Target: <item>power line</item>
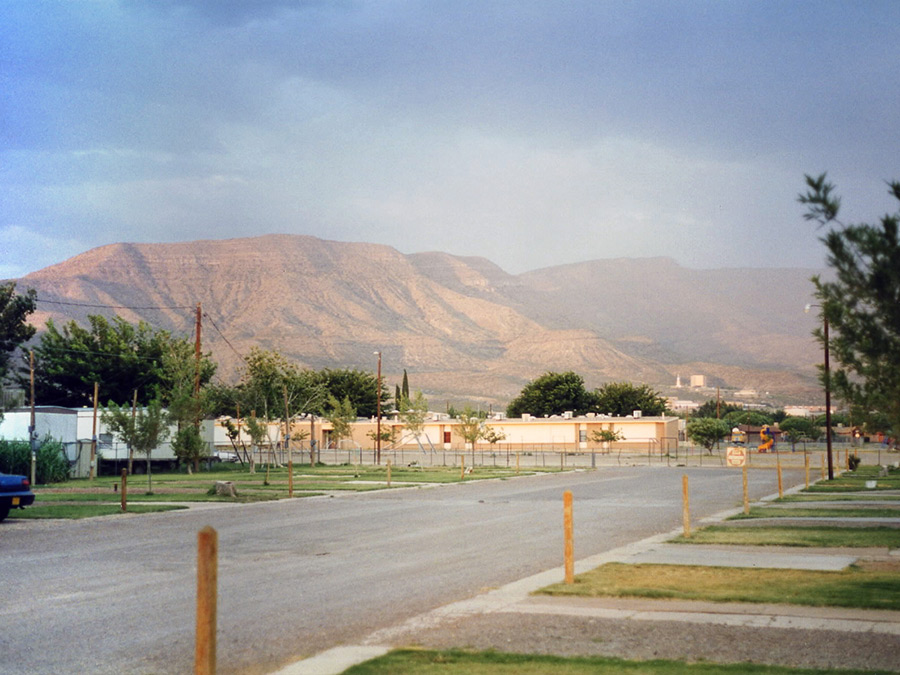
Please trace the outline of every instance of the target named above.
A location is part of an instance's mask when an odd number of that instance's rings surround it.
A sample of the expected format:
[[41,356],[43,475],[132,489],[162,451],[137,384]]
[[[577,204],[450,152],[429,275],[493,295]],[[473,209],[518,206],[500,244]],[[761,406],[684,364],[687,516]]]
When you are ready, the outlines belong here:
[[43,303],[94,308],[119,309],[144,310],[175,310],[194,309],[190,306],[132,306],[86,303],[73,302],[52,300],[36,297],[34,301]]
[[230,342],[225,336],[215,323],[208,313],[203,312],[203,316],[207,318],[212,326],[224,341],[231,349],[242,361],[246,361],[246,357],[239,352]]

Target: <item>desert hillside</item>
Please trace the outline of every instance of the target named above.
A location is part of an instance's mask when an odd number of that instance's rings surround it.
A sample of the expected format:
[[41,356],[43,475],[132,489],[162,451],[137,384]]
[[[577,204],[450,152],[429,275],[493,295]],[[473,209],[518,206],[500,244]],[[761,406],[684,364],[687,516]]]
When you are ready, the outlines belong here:
[[610,380],[632,380],[668,389],[679,375],[706,374],[711,382],[736,389],[749,388],[803,398],[817,391],[813,373],[820,352],[810,335],[815,319],[802,313],[810,299],[812,270],[772,269],[689,270],[668,259],[598,260],[510,275],[486,259],[435,253],[404,254],[384,245],[324,241],[311,236],[271,235],[252,238],[168,244],[116,244],[98,248],[17,280],[21,288],[36,288],[40,302],[35,322],[80,320],[93,313],[116,314],[183,334],[193,334],[195,306],[200,302],[204,313],[203,345],[214,353],[224,379],[236,378],[241,354],[254,345],[276,349],[305,366],[374,368],[374,351],[382,351],[384,372],[390,381],[407,368],[415,386],[439,398],[506,402],[530,379],[549,370],[576,370],[593,387]]

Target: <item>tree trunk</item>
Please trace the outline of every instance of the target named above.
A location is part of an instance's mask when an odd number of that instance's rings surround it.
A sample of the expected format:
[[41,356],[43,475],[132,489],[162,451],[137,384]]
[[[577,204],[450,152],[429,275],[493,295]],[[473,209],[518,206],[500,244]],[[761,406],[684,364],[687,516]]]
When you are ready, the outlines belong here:
[[150,453],[148,453],[146,457],[146,463],[148,479],[148,493],[152,493],[152,483],[151,464]]

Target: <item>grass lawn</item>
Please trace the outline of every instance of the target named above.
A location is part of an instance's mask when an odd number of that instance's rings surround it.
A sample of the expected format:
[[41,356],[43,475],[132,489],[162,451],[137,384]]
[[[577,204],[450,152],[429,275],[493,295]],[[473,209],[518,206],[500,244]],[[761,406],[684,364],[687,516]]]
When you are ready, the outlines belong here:
[[772,569],[610,563],[584,574],[577,575],[573,585],[561,583],[546,587],[537,593],[566,596],[603,597],[629,597],[727,602],[786,604],[900,610],[900,562],[856,564],[840,572]]
[[812,518],[816,517],[823,518],[860,518],[864,517],[875,518],[900,518],[900,504],[895,508],[880,506],[867,507],[861,506],[853,508],[830,508],[826,507],[816,508],[790,507],[786,508],[774,507],[751,507],[749,514],[740,513],[728,518],[728,520],[737,520],[751,518]]
[[[811,486],[805,491],[809,493],[855,491],[877,492],[879,490],[900,490],[900,469],[890,469],[888,475],[879,477],[879,467],[868,465],[858,467],[855,471],[844,473],[832,480],[823,481]],[[865,481],[876,480],[876,488],[872,489],[866,488]]]
[[674,543],[697,544],[721,544],[767,546],[824,547],[881,547],[896,548],[900,547],[900,529],[880,527],[871,528],[811,527],[743,527],[709,526],[693,531],[690,538],[685,538],[681,535],[669,541]]
[[[245,503],[288,498],[289,492],[289,475],[286,467],[272,467],[267,471],[265,465],[258,465],[255,474],[237,464],[216,464],[212,470],[202,470],[198,473],[174,472],[152,474],[152,493],[148,491],[147,475],[132,475],[127,479],[129,512],[142,512],[147,509],[129,506],[136,503],[147,504],[158,502],[224,502]],[[35,505],[10,517],[38,518],[43,517],[70,517],[77,518],[116,512],[120,500],[121,476],[99,476],[94,479],[75,479],[56,484],[33,486],[36,497]],[[293,467],[293,496],[297,498],[324,494],[333,491],[348,491],[359,492],[387,489],[387,466],[312,466],[296,463]],[[391,470],[391,488],[408,488],[420,484],[461,482],[460,468],[456,467],[440,467],[418,468],[400,467]],[[482,467],[465,476],[465,481],[516,476],[515,469]],[[216,481],[234,481],[237,498],[218,496],[210,493]],[[170,508],[160,505],[152,509],[158,511]],[[51,516],[47,510],[52,503],[55,507]]]
[[900,501],[900,495],[886,494],[882,492],[877,492],[873,490],[871,494],[852,494],[840,493],[818,492],[814,494],[810,494],[805,492],[786,496],[775,500],[775,503],[822,501],[847,502],[872,500],[873,501]]
[[[402,649],[392,651],[383,656],[352,667],[345,671],[345,675],[590,675],[614,675],[620,673],[635,675],[839,675],[858,671],[835,669],[805,669],[743,663],[738,664],[689,663],[668,660],[636,661],[604,657],[562,657],[543,655],[510,654],[491,651],[473,652],[458,650],[438,651]],[[886,675],[887,671],[866,671],[874,675]]]
[[[76,519],[100,516],[122,515],[121,506],[110,504],[64,504],[50,503],[45,505],[35,502],[35,504],[24,509],[15,509],[10,511],[7,519]],[[129,504],[127,513],[148,513],[182,509],[187,507],[178,505],[148,504],[133,505]]]

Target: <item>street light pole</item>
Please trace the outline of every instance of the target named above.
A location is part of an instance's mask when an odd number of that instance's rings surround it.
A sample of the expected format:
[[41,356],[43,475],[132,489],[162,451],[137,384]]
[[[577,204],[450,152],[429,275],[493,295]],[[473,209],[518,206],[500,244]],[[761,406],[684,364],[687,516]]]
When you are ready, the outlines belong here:
[[377,368],[376,403],[376,414],[377,418],[376,427],[376,464],[380,466],[381,454],[381,405],[380,401],[381,389],[381,373],[382,355],[380,351],[374,352],[378,357]]
[[806,304],[805,311],[807,314],[813,306],[819,307],[823,310],[824,350],[824,379],[826,410],[826,441],[827,453],[828,475],[829,480],[834,480],[834,471],[832,445],[831,393],[830,380],[829,325],[828,319],[824,312],[824,308],[820,305]]

